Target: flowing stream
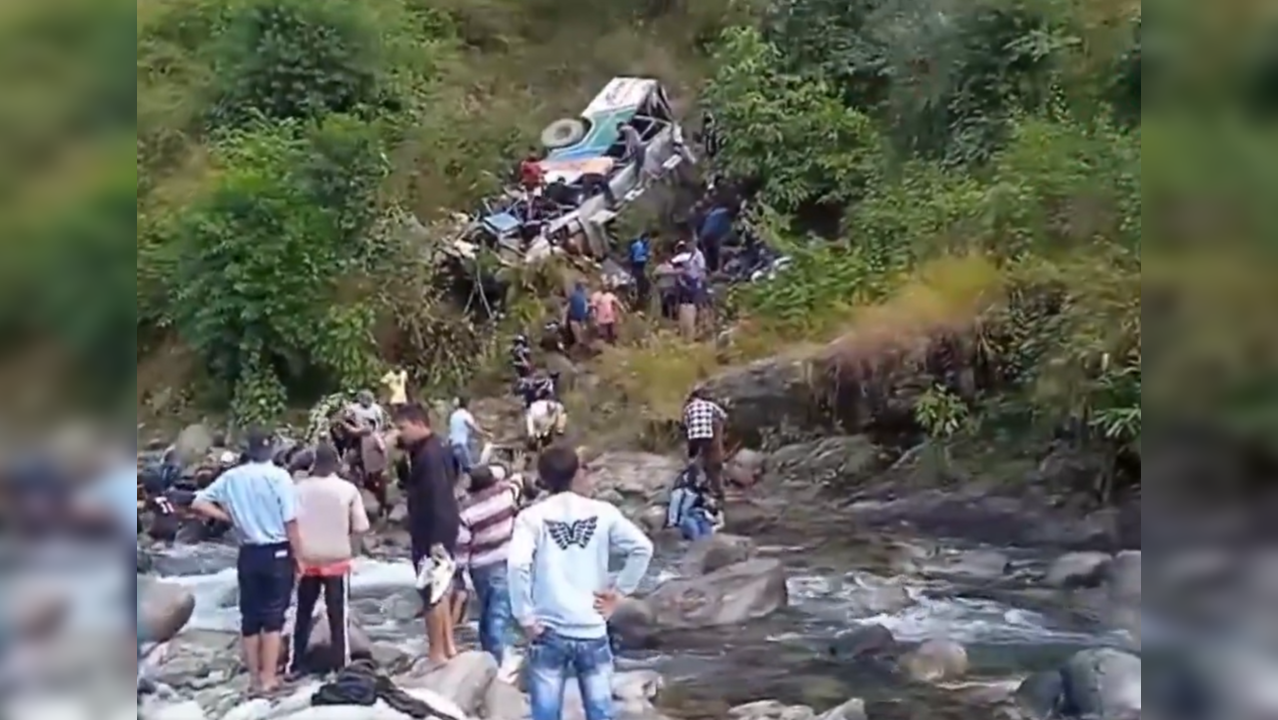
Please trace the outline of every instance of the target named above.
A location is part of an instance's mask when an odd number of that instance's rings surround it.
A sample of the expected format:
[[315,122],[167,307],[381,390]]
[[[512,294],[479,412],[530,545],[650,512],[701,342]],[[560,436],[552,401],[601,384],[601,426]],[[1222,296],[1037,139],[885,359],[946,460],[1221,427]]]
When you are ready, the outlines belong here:
[[[768,620],[746,626],[685,633],[659,652],[624,653],[622,666],[653,668],[666,677],[674,707],[686,717],[721,717],[728,706],[765,698],[819,707],[837,704],[856,695],[877,706],[874,718],[926,718],[930,698],[914,696],[888,673],[869,673],[830,654],[830,640],[859,624],[882,624],[904,643],[946,638],[966,645],[972,661],[973,685],[1005,683],[1024,672],[1054,667],[1075,651],[1105,641],[1103,630],[1062,612],[1035,610],[966,593],[962,584],[918,580],[915,604],[903,611],[870,618],[850,617],[858,587],[849,558],[812,558],[799,549],[762,546],[761,554],[782,559],[790,569],[791,607]],[[422,622],[414,617],[417,606],[408,558],[387,557],[358,559],[352,585],[352,610],[373,640],[390,642],[407,651],[420,654],[424,644]],[[162,553],[157,566],[163,576],[190,587],[198,601],[191,628],[233,632],[238,624],[232,548],[213,545],[176,547]],[[674,544],[660,547],[647,581],[650,586],[676,575],[673,567],[683,548]],[[463,632],[463,640],[473,641],[473,624]],[[1020,555],[1019,562],[1034,563],[1040,559]]]

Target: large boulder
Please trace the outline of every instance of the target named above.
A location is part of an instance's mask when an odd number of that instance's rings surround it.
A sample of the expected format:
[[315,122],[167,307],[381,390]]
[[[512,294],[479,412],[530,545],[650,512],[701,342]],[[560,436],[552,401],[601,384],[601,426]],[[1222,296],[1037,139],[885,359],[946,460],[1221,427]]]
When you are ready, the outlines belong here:
[[935,683],[959,679],[967,673],[969,668],[969,659],[966,649],[958,643],[945,640],[930,640],[922,644],[903,658],[901,665],[903,671],[913,680],[917,682]]
[[891,630],[880,624],[871,624],[854,628],[835,637],[829,644],[828,653],[832,658],[850,661],[878,660],[895,656],[899,650],[899,645]]
[[523,720],[529,716],[530,710],[529,698],[521,692],[514,686],[505,682],[495,681],[487,689],[479,715],[487,720]]
[[477,714],[485,704],[489,689],[498,674],[498,664],[491,654],[479,651],[468,651],[457,656],[441,667],[432,670],[424,675],[405,681],[405,687],[420,688],[435,692],[447,698],[468,714]]
[[1063,712],[1068,716],[1116,720],[1131,716],[1140,717],[1142,705],[1142,663],[1140,657],[1112,648],[1099,648],[1080,652],[1069,660],[1062,672],[1064,695]]
[[606,452],[592,459],[590,463],[593,487],[596,493],[615,495],[621,502],[645,507],[665,502],[671,483],[685,467],[685,463],[679,459],[655,454],[638,452]]
[[717,534],[696,542],[690,547],[680,566],[680,570],[683,575],[689,577],[699,576],[715,572],[731,565],[747,561],[754,555],[755,546],[752,540],[748,538],[729,534]]
[[710,395],[724,405],[729,414],[727,430],[730,435],[752,446],[762,446],[766,436],[781,428],[801,429],[813,426],[817,407],[809,381],[809,365],[806,361],[776,357],[754,363],[743,368],[732,369],[711,378],[705,386]]
[[208,426],[201,424],[194,424],[183,429],[174,443],[174,458],[184,467],[191,467],[206,460],[210,452],[216,445],[216,435]]
[[1105,580],[1108,569],[1113,559],[1110,555],[1098,552],[1077,552],[1064,555],[1053,562],[1047,573],[1046,582],[1051,587],[1068,590],[1099,587]]
[[786,571],[780,561],[759,559],[733,565],[703,576],[672,581],[663,585],[643,602],[651,609],[656,627],[662,630],[686,630],[735,625],[767,617],[787,606],[789,600]]
[[881,451],[866,436],[828,436],[818,441],[786,446],[775,452],[767,460],[765,478],[770,485],[793,483],[808,485],[854,485],[883,468]]
[[158,581],[142,583],[138,588],[140,605],[139,612],[139,631],[145,641],[156,643],[166,642],[177,636],[190,620],[194,613],[196,601],[194,595],[185,587],[171,583]]
[[728,485],[748,489],[754,487],[761,479],[768,458],[764,453],[749,449],[742,449],[729,460],[724,469],[724,477]]

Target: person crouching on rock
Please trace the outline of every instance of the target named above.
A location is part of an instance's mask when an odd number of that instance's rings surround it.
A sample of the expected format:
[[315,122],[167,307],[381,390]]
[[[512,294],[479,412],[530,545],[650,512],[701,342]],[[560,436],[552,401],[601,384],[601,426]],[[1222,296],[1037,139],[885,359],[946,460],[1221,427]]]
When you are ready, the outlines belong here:
[[457,561],[469,574],[479,608],[479,640],[481,648],[492,655],[501,664],[513,642],[514,623],[510,603],[507,566],[510,542],[522,492],[519,487],[505,480],[505,473],[491,466],[479,466],[472,471],[467,495],[462,505]]
[[679,529],[685,540],[694,542],[712,536],[722,524],[722,518],[717,501],[710,492],[706,474],[701,466],[700,461],[693,461],[677,478],[671,492],[666,527]]
[[[333,446],[325,444],[317,447],[309,476],[298,481],[296,489],[297,500],[298,532],[301,542],[298,554],[300,573],[297,590],[297,606],[292,645],[292,671],[293,675],[339,670],[350,663],[349,628],[349,578],[352,568],[354,539],[371,529],[360,491],[338,475],[341,464],[341,457]],[[316,604],[323,593],[330,640],[328,649],[331,654],[319,667],[307,665],[307,654]]]
[[297,561],[300,541],[297,518],[297,499],[294,483],[287,471],[272,463],[273,441],[269,432],[255,427],[247,435],[247,462],[229,470],[196,496],[191,509],[204,517],[231,523],[243,540],[236,565],[245,660],[254,690],[266,694],[279,688],[278,669],[281,657],[283,631],[299,568]]
[[539,452],[549,446],[558,438],[565,434],[568,418],[565,406],[549,393],[543,393],[525,412],[526,437],[529,449],[533,452]]

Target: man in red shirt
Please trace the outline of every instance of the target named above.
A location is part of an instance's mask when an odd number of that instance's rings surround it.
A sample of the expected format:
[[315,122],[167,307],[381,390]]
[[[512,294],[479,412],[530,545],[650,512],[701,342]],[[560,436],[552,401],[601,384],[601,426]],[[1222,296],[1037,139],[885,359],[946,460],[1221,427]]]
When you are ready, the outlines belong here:
[[519,168],[520,182],[523,188],[530,192],[537,190],[544,184],[545,178],[545,172],[540,164],[540,160],[535,153],[530,153],[520,164]]

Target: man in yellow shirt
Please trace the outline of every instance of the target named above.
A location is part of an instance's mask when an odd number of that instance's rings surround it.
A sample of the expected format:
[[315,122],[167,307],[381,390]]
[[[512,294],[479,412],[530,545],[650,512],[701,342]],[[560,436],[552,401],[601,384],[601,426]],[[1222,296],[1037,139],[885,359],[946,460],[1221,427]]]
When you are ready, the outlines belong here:
[[407,390],[408,380],[408,374],[405,370],[398,368],[392,368],[381,380],[382,385],[387,389],[389,405],[392,413],[398,408],[407,405],[410,400]]

